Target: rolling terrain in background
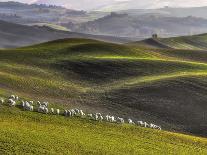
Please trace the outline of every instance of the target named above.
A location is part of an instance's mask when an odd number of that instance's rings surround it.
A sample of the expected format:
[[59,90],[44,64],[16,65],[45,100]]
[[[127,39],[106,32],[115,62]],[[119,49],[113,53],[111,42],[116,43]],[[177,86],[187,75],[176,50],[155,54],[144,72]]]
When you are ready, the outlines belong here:
[[31,45],[44,42],[58,39],[69,38],[88,38],[118,43],[124,43],[128,42],[131,38],[121,38],[110,36],[100,36],[96,35],[84,34],[66,31],[65,29],[59,26],[53,25],[52,24],[46,25],[43,24],[38,26],[27,26],[18,24],[10,23],[4,21],[0,21],[0,48],[12,48]]
[[165,16],[161,14],[146,14],[133,16],[126,13],[122,14],[116,13],[111,13],[111,14],[95,20],[77,24],[69,25],[72,31],[91,34],[95,34],[115,36],[123,37],[140,38],[149,38],[152,34],[156,33],[162,37],[170,37],[175,36],[188,35],[199,34],[207,32],[207,19],[200,18],[191,16],[185,17],[177,17]]
[[[40,4],[44,1],[34,4],[26,4],[15,2],[0,2],[0,20],[18,24],[29,25],[45,25],[50,27],[57,28],[63,30],[69,30],[74,32],[90,34],[97,35],[104,35],[120,37],[135,38],[138,40],[141,38],[149,38],[153,33],[157,33],[162,37],[170,37],[184,35],[192,35],[199,34],[207,32],[207,26],[206,7],[178,8],[174,8],[166,7],[158,9],[136,9],[138,8],[131,9],[135,6],[134,4],[135,0],[128,8],[112,9],[105,11],[101,9],[94,9],[86,11],[80,10],[76,10],[68,9],[60,6],[56,6],[53,4],[62,3],[59,1],[57,2],[53,1],[53,3],[49,1],[44,3],[51,4],[51,5]],[[81,2],[73,1],[74,5],[80,5]],[[129,3],[127,2],[118,2],[116,3],[122,4]],[[91,0],[87,1],[84,1],[83,4],[89,3]]]
[[78,23],[85,22],[96,19],[102,17],[106,14],[108,14],[109,13],[99,12],[89,12],[69,9],[58,6],[52,5],[46,6],[48,5],[42,4],[39,5],[35,4],[27,4],[16,2],[15,2],[9,1],[11,2],[0,2],[0,19],[6,21],[14,23],[23,24],[43,23],[62,24],[70,22],[74,23]]
[[166,48],[175,49],[192,50],[207,50],[207,34],[198,34],[200,35],[186,36],[175,37],[167,38],[159,38],[159,37],[155,39],[148,39],[136,42],[130,43],[129,44],[133,45],[148,46],[146,47],[157,48]]

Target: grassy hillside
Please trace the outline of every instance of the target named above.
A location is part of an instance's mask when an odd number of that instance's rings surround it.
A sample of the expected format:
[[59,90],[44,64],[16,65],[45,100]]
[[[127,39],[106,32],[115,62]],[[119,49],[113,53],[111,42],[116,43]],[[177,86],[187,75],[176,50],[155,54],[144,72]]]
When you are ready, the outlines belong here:
[[172,49],[193,50],[206,50],[207,48],[207,34],[202,34],[198,35],[188,36],[176,37],[166,38],[148,39],[141,41],[129,43],[130,45],[134,45],[143,47],[154,48]]
[[207,34],[200,34],[202,35],[188,36],[178,37],[172,38],[168,38],[158,39],[160,42],[172,48],[178,49],[182,49],[199,50],[206,50],[207,48],[207,44],[206,46],[207,40]]
[[0,154],[75,154],[124,154],[122,155],[129,154],[206,154],[207,152],[206,145],[207,147],[207,139],[162,131],[152,130],[129,125],[121,125],[102,122],[98,122],[77,118],[66,118],[63,116],[56,116],[40,114],[33,112],[26,112],[16,108],[10,108],[5,105],[0,105]]
[[207,93],[206,95],[207,84],[206,80],[207,74],[206,53],[202,51],[192,51],[164,49],[152,49],[144,47],[138,47],[130,45],[120,45],[85,39],[64,39],[28,47],[6,50],[0,50],[0,84],[3,92],[10,93],[16,93],[21,96],[51,101],[58,105],[70,108],[81,108],[87,111],[92,112],[96,111],[126,118],[131,118],[135,120],[142,120],[160,125],[166,130],[183,132],[198,135],[206,136],[206,123],[207,125],[206,112],[207,107],[206,103]]
[[197,136],[207,136],[206,127],[207,122],[206,115],[207,106],[206,102],[207,96],[206,89],[207,91],[207,52],[200,50],[179,50],[168,48],[150,48],[147,46],[121,45],[86,39],[63,39],[37,45],[14,49],[0,50],[0,96],[5,97],[11,94],[16,94],[22,97],[41,101],[46,100],[52,103],[52,105],[62,109],[67,108],[79,108],[89,113],[94,112],[100,112],[104,115],[109,114],[116,116],[127,118],[131,118],[135,121],[141,120],[159,125],[165,130],[176,132],[176,133],[146,129],[127,125],[119,125],[102,122],[96,122],[75,118],[69,119],[62,116],[47,116],[36,113],[24,112],[17,108],[10,108],[4,105],[0,107],[0,152],[4,154],[10,152],[20,153],[24,147],[23,153],[37,153],[56,154],[60,152],[64,154],[161,154],[206,154],[206,149],[207,143],[206,138],[199,138],[192,136],[186,136],[178,132]]

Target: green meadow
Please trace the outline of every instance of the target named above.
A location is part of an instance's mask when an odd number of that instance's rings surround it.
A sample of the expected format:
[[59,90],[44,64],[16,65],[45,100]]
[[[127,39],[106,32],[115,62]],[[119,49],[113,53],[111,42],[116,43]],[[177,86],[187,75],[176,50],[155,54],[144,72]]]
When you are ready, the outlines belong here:
[[[147,129],[135,126],[114,124],[103,122],[95,122],[90,120],[77,118],[66,118],[62,116],[45,115],[34,112],[29,112],[23,111],[17,107],[11,108],[6,105],[0,105],[0,154],[187,154],[207,154],[207,138],[200,138],[200,136],[206,137],[205,129],[206,119],[205,115],[207,94],[205,93],[207,89],[207,53],[199,48],[201,47],[196,48],[190,47],[183,49],[176,44],[176,49],[162,49],[140,46],[129,44],[121,45],[86,39],[63,39],[32,46],[14,49],[4,49],[0,50],[0,96],[5,98],[12,94],[16,94],[24,99],[41,100],[39,101],[48,100],[53,106],[61,109],[61,112],[65,108],[80,108],[87,112],[100,112],[104,114],[112,114],[126,118],[140,119],[151,122],[150,121],[162,126],[162,131]],[[171,46],[172,41],[166,40],[162,42]],[[182,47],[187,46],[183,44]]]
[[163,131],[158,131],[134,126],[114,124],[103,122],[98,122],[77,118],[66,118],[63,116],[56,116],[40,114],[35,112],[29,112],[23,111],[17,108],[10,108],[5,105],[0,107],[0,153],[5,154],[77,154],[142,154],[207,154],[207,141],[205,138],[201,138]]

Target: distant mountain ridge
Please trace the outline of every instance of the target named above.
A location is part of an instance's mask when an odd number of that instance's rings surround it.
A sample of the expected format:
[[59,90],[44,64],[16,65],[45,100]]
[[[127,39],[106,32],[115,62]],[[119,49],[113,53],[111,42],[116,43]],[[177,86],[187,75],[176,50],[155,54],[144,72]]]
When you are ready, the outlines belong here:
[[122,13],[126,13],[130,15],[137,16],[135,15],[152,14],[159,14],[164,16],[179,17],[185,17],[190,16],[202,18],[207,18],[207,6],[203,6],[205,7],[197,7],[181,8],[177,8],[167,7],[156,9],[137,9],[121,10],[120,10],[116,12]]
[[40,23],[44,22],[49,23],[64,23],[64,21],[70,21],[75,23],[77,22],[81,22],[85,20],[88,21],[87,18],[89,18],[85,11],[80,11],[68,9],[64,8],[60,6],[51,5],[39,4],[27,4],[16,2],[0,2],[0,20],[5,20],[9,22],[12,22],[21,24],[36,23],[40,22]]
[[145,38],[150,37],[153,33],[157,33],[159,36],[163,37],[167,37],[184,35],[188,35],[199,34],[207,32],[207,19],[189,16],[187,17],[174,17],[158,15],[149,14],[145,14],[137,16],[133,16],[126,13],[120,14],[115,13],[111,13],[111,14],[93,21],[85,22],[87,23],[78,24],[71,28],[74,31],[84,33],[94,34],[107,35],[127,37],[133,37],[131,38],[141,37]]
[[[62,7],[61,6],[47,5],[46,1],[44,1],[46,4],[40,4],[40,0],[38,4],[26,4],[15,2],[0,2],[0,19],[8,22],[26,25],[55,25],[62,28],[80,33],[95,35],[103,35],[128,38],[149,38],[153,33],[157,33],[160,37],[171,37],[185,35],[192,35],[199,34],[207,32],[207,7],[181,8],[173,8],[167,7],[159,9],[134,9],[124,10],[112,13],[107,12],[93,11],[90,12],[73,10]],[[90,4],[95,0],[86,0],[82,5]],[[75,4],[80,5],[80,1],[70,1]],[[49,0],[47,4],[56,4],[57,1],[52,1],[55,3],[49,3]],[[118,3],[123,4],[127,2],[120,2]],[[103,3],[109,2],[107,0]],[[69,1],[64,1],[68,3]]]

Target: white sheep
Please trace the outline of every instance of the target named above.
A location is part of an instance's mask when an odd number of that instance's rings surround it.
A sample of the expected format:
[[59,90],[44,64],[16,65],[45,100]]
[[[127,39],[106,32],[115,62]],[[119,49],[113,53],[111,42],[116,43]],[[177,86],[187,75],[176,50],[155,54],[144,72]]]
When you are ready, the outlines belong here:
[[25,104],[25,103],[22,99],[21,104],[22,108],[24,108]]
[[44,113],[45,109],[45,107],[41,105],[39,106],[37,111],[41,113]]
[[117,121],[116,120],[114,116],[109,116],[108,114],[108,121],[113,123]]
[[26,101],[27,102],[23,102],[22,105],[24,109],[24,110],[33,111],[34,107],[31,105],[30,104],[30,103]]
[[103,119],[103,115],[102,117],[101,113],[96,113],[95,116],[95,120],[99,120],[102,121]]
[[10,106],[15,106],[16,104],[16,103],[13,99],[9,99],[8,102]]
[[68,116],[71,117],[72,117],[72,113],[69,109],[68,111]]
[[37,101],[38,106],[41,106],[41,102],[39,101]]
[[109,117],[111,116],[107,115],[106,115],[105,119],[106,117],[106,121],[109,121]]
[[68,110],[64,110],[64,116],[68,116]]
[[111,117],[112,122],[116,122],[116,120],[114,116]]
[[51,108],[51,113],[54,114],[54,108]]
[[42,105],[46,105],[44,106],[48,107],[49,103],[47,102],[43,102]]
[[76,113],[74,109],[71,109],[71,116],[75,116],[76,114]]
[[161,127],[151,123],[149,126],[150,128],[155,129],[161,130]]
[[48,114],[49,111],[47,107],[44,106],[46,105],[40,105],[38,108],[38,112]]
[[135,124],[132,119],[128,119],[128,123],[131,124]]
[[85,116],[85,112],[84,114],[83,110],[80,110],[80,116],[83,117]]
[[137,121],[137,125],[142,126],[144,126],[144,122],[142,121]]
[[57,116],[58,115],[60,114],[60,110],[58,108],[56,111]]
[[19,97],[17,96],[15,96],[15,100],[19,101],[17,100],[19,100]]
[[33,111],[34,109],[34,107],[32,106],[30,106],[30,111]]
[[74,109],[75,113],[78,114],[80,113],[80,110],[78,109]]
[[144,127],[146,128],[151,126],[146,122],[144,122]]
[[96,113],[94,116],[94,117],[96,121],[100,118],[99,117]]
[[3,98],[1,98],[0,101],[1,105],[2,104],[5,102]]
[[15,100],[16,98],[16,96],[14,95],[12,95],[8,98],[11,99]]
[[99,119],[101,121],[103,121],[104,117],[103,119],[103,116],[100,116]]
[[49,112],[49,110],[46,106],[45,111],[45,113],[48,114]]
[[156,129],[161,130],[163,129],[159,126],[157,126]]
[[123,124],[124,123],[124,119],[119,117],[117,118],[117,122]]

